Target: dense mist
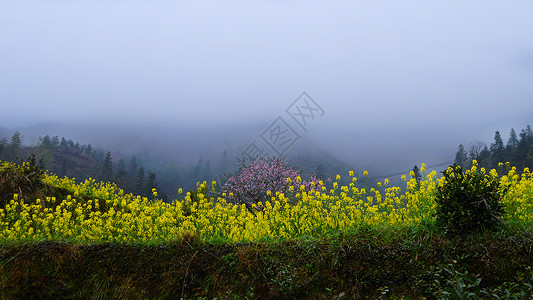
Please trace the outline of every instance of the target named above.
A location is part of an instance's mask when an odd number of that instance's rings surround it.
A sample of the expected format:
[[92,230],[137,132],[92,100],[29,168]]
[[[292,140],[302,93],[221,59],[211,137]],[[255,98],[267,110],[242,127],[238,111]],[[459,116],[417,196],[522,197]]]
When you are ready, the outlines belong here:
[[[139,1],[49,2],[2,3],[0,11],[0,104],[1,136],[9,138],[16,129],[22,133],[25,145],[37,144],[39,136],[56,135],[111,151],[114,161],[134,155],[155,165],[196,163],[199,158],[217,160],[226,150],[238,158],[254,141],[276,154],[264,141],[265,130],[281,125],[289,127],[295,142],[283,142],[282,154],[292,157],[323,150],[356,171],[365,169],[378,175],[407,170],[423,162],[431,165],[452,161],[459,144],[469,145],[477,140],[489,143],[497,129],[506,138],[511,128],[520,129],[531,123],[533,114],[533,41],[530,37],[533,27],[530,16],[533,6],[530,1],[501,2],[471,1],[441,1],[426,3],[408,0],[397,3],[342,1],[333,3],[322,1],[193,1],[164,1],[157,4]],[[315,110],[306,109],[298,99],[305,92]],[[298,123],[298,109],[311,116],[304,126]]]
[[[0,128],[0,137],[9,138],[16,129],[22,133],[24,145],[35,145],[40,137],[47,135],[65,137],[80,143],[111,151],[115,161],[134,155],[141,160],[146,160],[163,165],[167,163],[182,164],[194,164],[199,158],[215,160],[225,151],[229,151],[235,157],[243,157],[247,147],[254,141],[272,155],[277,154],[262,140],[261,135],[271,124],[275,116],[271,120],[267,120],[240,124],[223,124],[216,126],[205,124],[160,125],[152,123],[101,123],[48,123],[24,127]],[[460,130],[452,127],[431,130],[423,127],[399,128],[379,129],[366,127],[342,127],[327,123],[327,114],[323,120],[317,119],[306,132],[298,128],[296,124],[290,123],[301,137],[282,154],[289,157],[321,151],[329,152],[355,170],[368,170],[376,175],[408,170],[416,164],[425,163],[429,165],[452,161],[458,146],[461,142],[468,148],[473,141],[481,141],[490,144],[496,130],[500,130],[507,141],[509,130],[513,127],[517,130],[525,127],[528,123],[518,121],[506,123],[499,127],[491,127],[485,123]]]

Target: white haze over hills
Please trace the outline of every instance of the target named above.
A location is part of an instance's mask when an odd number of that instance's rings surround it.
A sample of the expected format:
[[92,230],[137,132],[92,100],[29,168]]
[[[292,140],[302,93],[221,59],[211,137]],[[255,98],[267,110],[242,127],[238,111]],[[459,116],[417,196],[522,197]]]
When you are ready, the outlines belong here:
[[512,127],[518,131],[533,122],[533,24],[531,17],[533,2],[528,0],[498,1],[347,1],[294,0],[284,1],[246,1],[240,0],[162,1],[28,1],[0,2],[0,126],[9,127],[9,135],[18,128],[31,144],[37,136],[51,134],[111,150],[114,158],[140,153],[160,160],[195,161],[200,156],[217,155],[226,148],[236,152],[256,138],[279,116],[286,116],[285,110],[305,90],[324,110],[324,116],[311,123],[300,142],[290,149],[295,152],[325,150],[357,169],[368,169],[380,173],[401,171],[425,161],[429,165],[452,160],[460,142],[467,146],[476,139],[490,144],[496,130],[500,130],[505,141]]
[[[31,145],[37,143],[39,136],[56,135],[106,150],[111,150],[115,163],[120,158],[128,158],[133,155],[162,165],[166,163],[183,164],[194,164],[200,157],[214,161],[220,158],[222,152],[226,150],[233,156],[241,156],[244,150],[253,141],[268,149],[267,145],[262,141],[260,136],[273,120],[266,120],[253,123],[212,126],[167,126],[151,124],[146,125],[134,124],[123,124],[49,123],[25,127],[0,128],[0,136],[9,138],[15,130],[19,130],[24,137],[24,144]],[[323,120],[317,119],[309,128],[307,133],[294,127],[301,136],[284,154],[290,159],[299,156],[313,157],[328,152],[340,162],[345,162],[346,166],[357,171],[370,170],[374,176],[408,170],[416,164],[425,163],[429,165],[452,161],[459,142],[467,145],[476,140],[480,140],[490,145],[494,133],[492,129],[480,128],[489,125],[481,124],[475,131],[469,132],[452,131],[448,133],[410,131],[397,128],[371,132],[356,128],[349,130],[332,127],[327,124],[319,124],[327,117],[326,113]],[[509,128],[500,129],[505,142],[508,135]],[[524,128],[527,124],[512,124],[516,131]]]

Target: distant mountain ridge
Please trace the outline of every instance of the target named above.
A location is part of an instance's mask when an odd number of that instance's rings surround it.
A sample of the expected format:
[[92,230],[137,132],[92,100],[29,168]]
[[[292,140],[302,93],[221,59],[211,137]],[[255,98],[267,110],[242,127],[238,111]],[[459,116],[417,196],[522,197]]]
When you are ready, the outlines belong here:
[[[223,135],[227,131],[220,127],[215,134],[220,134],[209,151],[200,151],[201,146],[195,145],[190,136],[186,139],[169,141],[167,148],[160,138],[165,135],[161,132],[153,132],[151,143],[138,139],[131,145],[123,143],[134,139],[133,131],[128,131],[123,135],[112,130],[103,134],[116,137],[117,145],[112,145],[114,150],[102,150],[108,147],[101,146],[81,145],[73,140],[50,135],[25,137],[25,135],[41,133],[47,126],[30,128],[21,128],[19,157],[25,157],[34,154],[45,162],[47,169],[60,176],[68,176],[81,180],[90,177],[100,180],[114,181],[127,192],[131,192],[143,195],[149,195],[152,187],[156,187],[171,200],[177,197],[177,188],[194,189],[197,181],[207,181],[216,180],[222,185],[227,175],[231,175],[239,169],[237,159],[242,156],[242,150],[247,146],[246,142],[254,138],[252,132],[260,132],[260,126],[247,128],[240,139],[235,138],[235,133]],[[316,174],[325,179],[340,174],[347,174],[350,169],[349,165],[320,147],[315,141],[304,136],[285,153],[286,158],[289,163],[302,171],[303,175]],[[4,138],[5,149],[11,144],[8,134],[14,134],[14,129],[0,128],[0,139]],[[191,162],[191,153],[182,156],[179,149],[195,148],[196,160]],[[96,133],[100,127],[86,129],[85,140],[89,139],[91,130]],[[49,129],[53,132],[57,132],[57,125],[50,125]],[[14,160],[14,157],[7,157],[0,154],[0,159]],[[94,136],[94,143],[101,144],[101,140]],[[75,136],[82,135],[74,131]],[[198,140],[205,144],[205,139]]]

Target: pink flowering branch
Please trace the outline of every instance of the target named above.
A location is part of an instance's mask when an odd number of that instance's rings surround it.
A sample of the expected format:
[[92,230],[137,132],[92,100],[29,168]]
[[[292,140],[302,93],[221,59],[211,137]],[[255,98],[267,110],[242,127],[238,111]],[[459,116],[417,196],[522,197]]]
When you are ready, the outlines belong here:
[[[245,161],[240,161],[241,166],[236,175],[229,177],[226,183],[221,190],[228,195],[228,199],[240,204],[245,204],[250,208],[253,203],[262,202],[271,198],[266,194],[268,190],[274,195],[278,192],[288,195],[300,192],[300,187],[304,186],[306,191],[312,190],[313,186],[318,187],[320,179],[313,175],[306,179],[301,178],[301,171],[295,169],[291,166],[282,158],[275,158],[250,160],[247,164]],[[293,192],[289,191],[292,184]],[[290,183],[286,180],[290,177]],[[301,181],[296,180],[300,177]],[[232,197],[229,196],[231,192]]]

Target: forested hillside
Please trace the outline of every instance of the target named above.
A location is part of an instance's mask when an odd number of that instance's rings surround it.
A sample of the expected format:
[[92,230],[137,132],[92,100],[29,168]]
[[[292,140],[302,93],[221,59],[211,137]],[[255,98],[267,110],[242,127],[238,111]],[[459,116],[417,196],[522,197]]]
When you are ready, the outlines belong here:
[[[158,184],[156,174],[145,169],[143,165],[138,162],[135,156],[127,160],[120,159],[115,163],[110,152],[87,145],[83,145],[70,139],[46,136],[40,138],[35,146],[23,146],[23,136],[17,131],[11,137],[9,141],[5,137],[0,140],[0,160],[13,162],[26,160],[33,155],[42,168],[60,177],[75,178],[79,183],[91,177],[97,181],[114,182],[126,192],[147,197],[152,194],[152,188],[158,188]],[[164,192],[161,197],[166,198]]]
[[488,147],[484,142],[478,141],[471,142],[468,152],[463,144],[459,145],[455,158],[455,163],[463,166],[470,167],[472,160],[476,160],[480,166],[490,169],[499,167],[499,163],[508,163],[515,167],[520,172],[526,167],[533,167],[533,131],[530,125],[527,125],[526,128],[522,129],[518,135],[514,129],[511,129],[506,145],[504,142],[500,132],[496,130],[493,141]]
[[[33,145],[27,145],[24,136],[16,130],[10,137],[4,136],[0,141],[0,160],[14,162],[27,159],[30,155],[35,155],[36,160],[41,162],[43,169],[62,177],[67,176],[80,182],[88,178],[92,178],[98,181],[109,181],[115,183],[126,192],[148,197],[152,194],[152,188],[156,188],[163,199],[169,201],[177,198],[178,187],[185,190],[196,189],[196,183],[204,181],[210,182],[216,180],[221,187],[229,177],[239,170],[239,159],[242,159],[237,151],[230,149],[221,150],[220,155],[208,158],[200,155],[195,162],[182,161],[178,156],[174,161],[167,161],[142,153],[138,155],[127,157],[117,157],[109,151],[88,144],[84,145],[67,138],[47,135],[39,138]],[[324,150],[316,149],[314,145],[299,150],[287,157],[289,163],[306,175],[314,174],[323,179],[328,183],[327,179],[347,172],[351,169],[349,165]],[[339,183],[346,184],[344,177]]]

